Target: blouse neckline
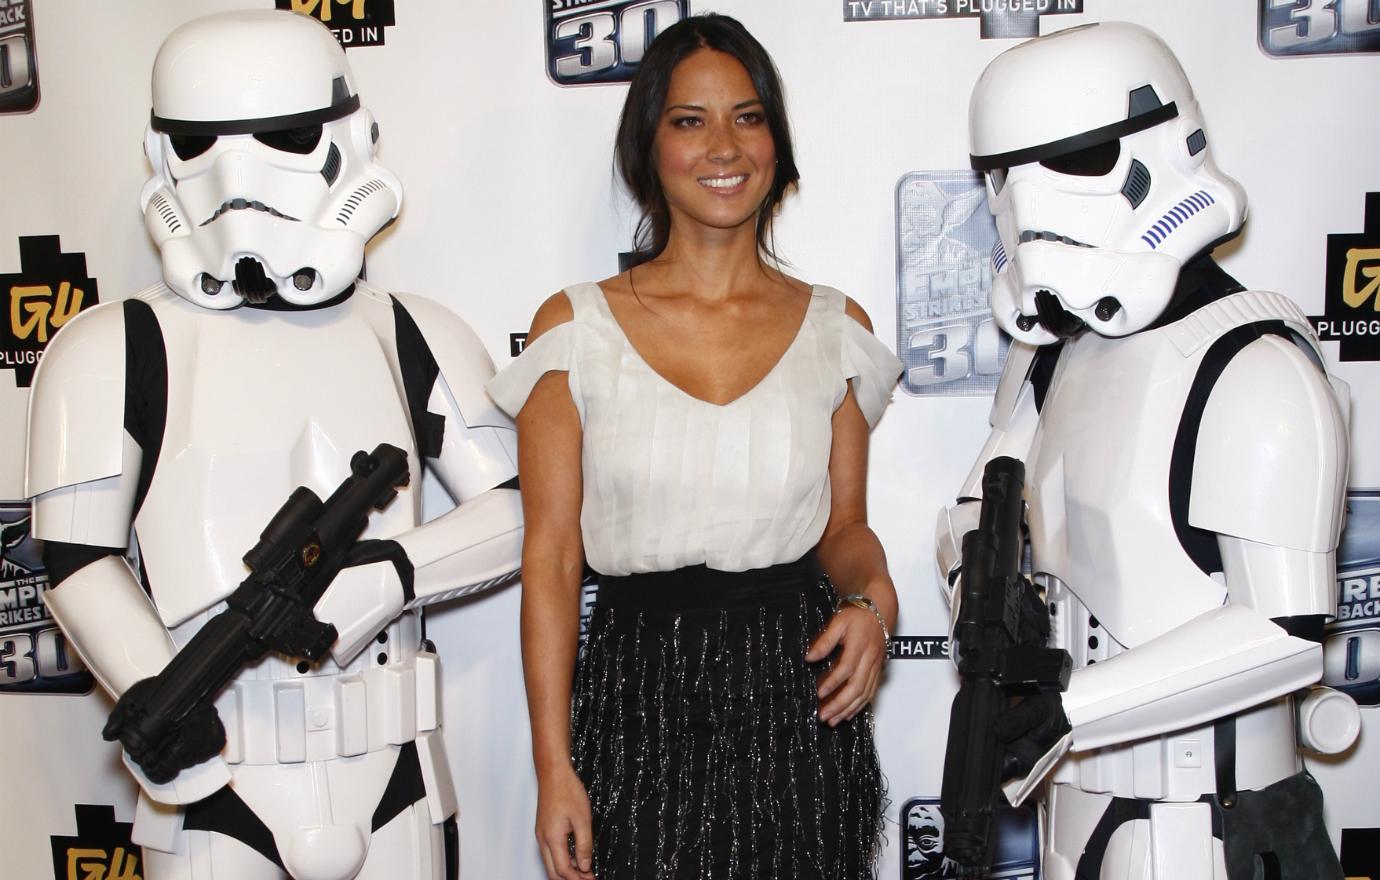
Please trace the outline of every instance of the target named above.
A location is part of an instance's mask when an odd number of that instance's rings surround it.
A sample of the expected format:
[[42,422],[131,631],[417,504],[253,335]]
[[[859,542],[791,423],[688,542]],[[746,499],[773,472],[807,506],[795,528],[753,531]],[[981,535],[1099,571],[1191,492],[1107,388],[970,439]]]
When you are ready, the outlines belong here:
[[691,394],[653,368],[630,339],[612,311],[601,285],[595,281],[591,283],[597,294],[603,312],[613,328],[621,338],[637,362],[660,384],[668,387],[681,396],[697,404],[714,409],[728,409],[750,397],[776,374],[801,342],[812,313],[822,299],[817,293],[818,285],[810,285],[810,300],[791,341],[768,370],[743,392],[723,403],[716,403]]

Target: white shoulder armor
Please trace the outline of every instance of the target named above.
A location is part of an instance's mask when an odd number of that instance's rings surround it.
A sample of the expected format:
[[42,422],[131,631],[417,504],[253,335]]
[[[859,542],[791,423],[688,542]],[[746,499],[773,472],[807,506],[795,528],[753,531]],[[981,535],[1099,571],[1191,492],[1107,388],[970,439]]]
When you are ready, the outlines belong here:
[[1318,553],[1330,552],[1337,544],[1347,468],[1347,436],[1344,416],[1329,378],[1307,352],[1288,339],[1268,334],[1250,343],[1228,362],[1205,404],[1195,455],[1188,522],[1197,527],[1258,543]]
[[512,422],[489,397],[483,386],[494,373],[494,366],[483,343],[465,321],[445,306],[421,296],[404,293],[393,293],[412,317],[436,360],[440,372],[467,426],[471,428],[482,427],[512,428]]
[[29,408],[27,465],[25,491],[30,498],[49,491],[118,475],[122,471],[126,349],[123,303],[112,301],[82,312],[58,332],[49,345],[35,375]]

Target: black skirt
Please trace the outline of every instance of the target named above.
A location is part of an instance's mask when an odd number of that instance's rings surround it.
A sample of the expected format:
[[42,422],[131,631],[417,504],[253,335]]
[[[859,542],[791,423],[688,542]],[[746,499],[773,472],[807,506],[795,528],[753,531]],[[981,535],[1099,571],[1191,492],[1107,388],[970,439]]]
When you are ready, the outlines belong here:
[[593,869],[598,880],[734,880],[860,880],[873,877],[880,843],[883,792],[870,708],[834,728],[818,723],[816,683],[831,661],[808,665],[803,658],[809,643],[834,612],[838,596],[810,555],[798,562],[735,574],[701,567],[626,577],[602,577],[586,644],[579,663],[572,706],[573,756],[591,800],[595,841]]

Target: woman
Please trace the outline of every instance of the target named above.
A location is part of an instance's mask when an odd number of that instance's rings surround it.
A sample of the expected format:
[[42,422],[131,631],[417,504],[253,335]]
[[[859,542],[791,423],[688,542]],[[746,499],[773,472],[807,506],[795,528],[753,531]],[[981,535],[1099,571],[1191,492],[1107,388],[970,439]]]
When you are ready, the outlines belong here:
[[[612,279],[571,287],[546,301],[535,316],[525,353],[489,386],[495,401],[517,416],[526,528],[521,638],[538,782],[537,838],[550,880],[737,877],[838,879],[871,877],[880,831],[881,783],[866,705],[875,693],[897,604],[879,542],[865,523],[866,439],[900,371],[900,363],[874,338],[863,310],[835,290],[807,285],[778,271],[766,242],[773,213],[797,177],[778,76],[765,50],[732,18],[705,14],[675,24],[653,43],[629,89],[616,144],[618,170],[644,212],[638,235],[643,262]],[[587,645],[573,687],[582,566],[602,572]]]

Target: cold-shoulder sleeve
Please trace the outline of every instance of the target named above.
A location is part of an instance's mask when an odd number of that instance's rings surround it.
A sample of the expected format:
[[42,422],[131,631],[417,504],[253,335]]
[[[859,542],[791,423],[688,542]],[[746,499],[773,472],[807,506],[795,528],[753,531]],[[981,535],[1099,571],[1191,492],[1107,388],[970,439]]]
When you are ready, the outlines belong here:
[[855,398],[869,426],[874,427],[890,399],[892,391],[903,369],[902,363],[875,335],[851,318],[844,317],[842,321],[840,364],[844,378],[851,381]]
[[[486,388],[490,396],[499,407],[515,418],[523,407],[535,385],[547,372],[556,371],[574,372],[577,360],[576,353],[579,335],[585,328],[577,322],[571,321],[553,327],[524,349],[521,355],[500,371],[487,383]],[[572,396],[583,420],[584,412],[580,397],[575,391],[577,384],[572,375]]]

